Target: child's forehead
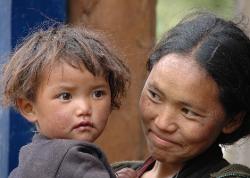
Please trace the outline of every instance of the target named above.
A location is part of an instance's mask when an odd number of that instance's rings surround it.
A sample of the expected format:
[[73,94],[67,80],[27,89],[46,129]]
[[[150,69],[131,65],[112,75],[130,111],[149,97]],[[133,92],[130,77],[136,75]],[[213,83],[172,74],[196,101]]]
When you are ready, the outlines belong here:
[[106,81],[106,75],[105,75],[103,70],[95,71],[93,72],[88,69],[85,65],[84,63],[72,63],[65,61],[57,61],[53,63],[52,63],[41,72],[40,79],[40,83],[47,82],[48,82],[51,80],[51,76],[52,76],[56,75],[61,77],[63,80],[63,78],[68,76],[69,69],[72,70],[80,71],[84,76],[84,72],[86,71],[95,77],[103,77]]

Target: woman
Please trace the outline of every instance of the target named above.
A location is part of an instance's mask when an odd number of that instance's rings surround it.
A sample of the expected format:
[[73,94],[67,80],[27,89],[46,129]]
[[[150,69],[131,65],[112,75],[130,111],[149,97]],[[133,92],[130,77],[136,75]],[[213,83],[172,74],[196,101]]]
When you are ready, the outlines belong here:
[[142,92],[139,104],[142,115],[144,130],[148,145],[150,156],[144,163],[140,162],[128,162],[115,164],[114,168],[119,176],[128,175],[134,176],[133,171],[126,169],[120,170],[121,168],[129,167],[137,170],[137,177],[146,178],[194,178],[223,177],[250,177],[250,171],[247,167],[236,165],[230,165],[227,161],[223,159],[221,150],[218,144],[232,144],[239,139],[247,136],[250,132],[250,40],[240,28],[234,23],[230,21],[226,21],[211,14],[205,13],[199,13],[188,17],[183,20],[166,34],[156,46],[148,61],[147,66],[149,74]]

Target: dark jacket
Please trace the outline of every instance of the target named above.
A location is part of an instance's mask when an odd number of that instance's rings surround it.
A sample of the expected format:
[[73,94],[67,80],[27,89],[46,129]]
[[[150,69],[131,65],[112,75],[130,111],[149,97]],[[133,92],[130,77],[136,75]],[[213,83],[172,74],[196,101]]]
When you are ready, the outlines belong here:
[[[244,166],[240,165],[230,165],[227,161],[223,159],[222,153],[220,147],[216,145],[212,147],[207,151],[194,159],[188,161],[181,171],[177,174],[179,175],[173,177],[184,178],[250,178],[250,169]],[[115,172],[123,168],[128,167],[135,169],[140,175],[149,170],[153,167],[155,161],[151,159],[149,159],[144,162],[145,161],[128,161],[116,163],[112,166]]]
[[111,168],[108,163],[105,156],[100,149],[93,144],[79,141],[62,139],[48,139],[41,135],[35,135],[33,138],[32,143],[22,147],[19,156],[19,163],[18,167],[13,170],[8,178],[115,178],[115,176],[112,172]]

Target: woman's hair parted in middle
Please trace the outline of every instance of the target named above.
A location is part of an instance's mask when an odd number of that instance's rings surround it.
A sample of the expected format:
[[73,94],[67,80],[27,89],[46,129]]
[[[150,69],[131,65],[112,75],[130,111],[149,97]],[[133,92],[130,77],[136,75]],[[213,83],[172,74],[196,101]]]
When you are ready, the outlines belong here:
[[178,24],[168,32],[165,35],[156,46],[149,58],[147,65],[147,70],[150,72],[153,67],[162,57],[171,53],[180,54],[184,56],[191,56],[214,80],[216,82],[219,89],[219,98],[225,111],[227,118],[234,118],[234,116],[241,112],[246,112],[240,128],[233,133],[228,135],[221,135],[218,141],[223,144],[230,144],[245,136],[250,134],[250,41],[246,34],[237,26],[240,26],[232,21],[228,21],[218,17],[213,14],[204,12],[197,12],[191,14],[185,18]]
[[81,66],[84,65],[87,69],[90,72],[95,76],[99,75],[104,76],[110,86],[111,92],[111,103],[112,109],[116,109],[120,107],[121,103],[121,99],[125,94],[130,82],[130,75],[129,70],[124,63],[116,56],[102,36],[98,33],[93,32],[83,27],[73,27],[65,25],[59,25],[56,27],[52,27],[46,30],[41,29],[30,36],[21,43],[14,52],[9,61],[4,65],[2,73],[3,101],[3,105],[12,106],[18,109],[17,103],[16,102],[18,98],[23,97],[34,102],[36,98],[36,93],[41,81],[42,76],[44,72],[53,72],[53,67],[63,62],[65,62],[73,67],[81,70]]

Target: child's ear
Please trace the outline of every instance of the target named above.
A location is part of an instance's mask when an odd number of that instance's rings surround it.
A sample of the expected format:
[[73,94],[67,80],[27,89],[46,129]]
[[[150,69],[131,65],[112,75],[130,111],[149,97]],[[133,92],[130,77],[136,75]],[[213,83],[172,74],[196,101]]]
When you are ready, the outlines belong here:
[[244,111],[240,112],[232,119],[227,122],[222,131],[225,134],[229,134],[233,132],[238,129],[241,125],[246,114],[246,112],[242,112]]
[[18,108],[21,113],[23,116],[24,117],[29,121],[32,122],[36,122],[35,111],[35,110],[33,102],[30,101],[26,99],[22,98],[18,98],[17,101]]

